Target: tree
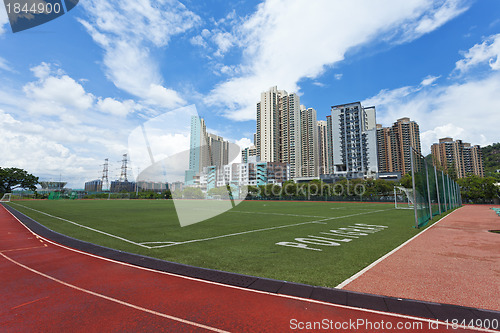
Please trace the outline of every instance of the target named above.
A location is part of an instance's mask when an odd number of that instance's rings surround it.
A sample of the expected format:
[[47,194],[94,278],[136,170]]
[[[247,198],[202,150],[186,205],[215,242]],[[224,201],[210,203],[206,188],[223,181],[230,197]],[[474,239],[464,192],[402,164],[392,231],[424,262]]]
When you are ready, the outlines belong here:
[[500,190],[495,184],[495,179],[491,177],[487,177],[483,178],[475,175],[469,175],[468,177],[459,179],[457,181],[460,186],[462,198],[464,202],[481,203],[485,201],[490,201],[500,197]]
[[21,189],[36,190],[36,185],[38,184],[39,178],[34,176],[26,171],[22,169],[16,168],[0,168],[0,193],[10,193],[16,189]]
[[200,188],[192,187],[186,187],[183,191],[182,193],[184,198],[193,199],[203,199],[206,197]]
[[410,173],[406,173],[400,180],[399,184],[404,187],[407,188],[411,188],[413,187],[412,182],[412,177]]
[[225,186],[223,187],[215,187],[210,189],[207,194],[210,196],[220,196],[221,199],[229,199],[229,195],[228,190]]

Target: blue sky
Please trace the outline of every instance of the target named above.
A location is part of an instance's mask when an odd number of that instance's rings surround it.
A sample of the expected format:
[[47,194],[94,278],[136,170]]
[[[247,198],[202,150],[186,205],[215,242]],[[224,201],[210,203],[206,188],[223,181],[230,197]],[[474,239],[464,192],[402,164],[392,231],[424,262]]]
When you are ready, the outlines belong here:
[[[0,167],[22,167],[46,180],[64,178],[74,188],[82,187],[84,181],[99,177],[104,159],[110,158],[111,179],[118,178],[121,154],[129,152],[135,168],[143,169],[148,164],[129,138],[140,124],[153,124],[156,117],[181,107],[193,106],[206,121],[209,130],[243,146],[250,144],[255,128],[255,105],[263,91],[273,86],[300,94],[302,104],[317,109],[318,121],[326,118],[332,105],[359,101],[377,108],[377,122],[387,126],[401,117],[408,116],[420,124],[423,153],[429,153],[431,144],[441,137],[449,136],[484,146],[500,140],[500,2],[496,0],[419,0],[287,1],[283,0],[253,1],[127,1],[84,0],[70,12],[46,24],[18,33],[12,33],[3,6],[0,14]],[[163,157],[188,148],[187,128],[174,127],[172,122],[160,125],[165,132],[151,130],[150,142],[156,156]]]

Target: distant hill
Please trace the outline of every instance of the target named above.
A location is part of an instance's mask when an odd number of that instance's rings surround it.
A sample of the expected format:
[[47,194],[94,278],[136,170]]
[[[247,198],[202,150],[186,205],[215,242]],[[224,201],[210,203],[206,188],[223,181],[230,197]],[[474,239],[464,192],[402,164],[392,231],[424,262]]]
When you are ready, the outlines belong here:
[[496,170],[500,170],[500,143],[494,143],[494,144],[481,148],[483,156],[483,160],[484,166],[485,176],[491,176],[496,173]]

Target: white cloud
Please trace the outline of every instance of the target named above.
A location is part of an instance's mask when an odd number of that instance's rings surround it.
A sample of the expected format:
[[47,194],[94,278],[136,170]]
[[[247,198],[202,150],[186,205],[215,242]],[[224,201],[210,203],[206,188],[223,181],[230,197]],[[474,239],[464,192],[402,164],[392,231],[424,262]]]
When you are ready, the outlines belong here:
[[33,73],[36,78],[40,79],[44,79],[50,75],[52,71],[50,64],[43,62],[39,65],[35,66],[30,69]]
[[50,65],[44,63],[31,69],[39,79],[37,82],[29,82],[22,88],[30,102],[27,108],[32,114],[47,115],[57,115],[63,120],[69,121],[74,124],[75,118],[68,117],[70,113],[75,113],[87,110],[92,107],[94,99],[93,95],[86,92],[83,86],[67,75],[53,74],[51,72]]
[[468,7],[463,5],[463,2],[459,0],[452,0],[448,1],[436,1],[437,9],[428,13],[421,18],[417,23],[414,29],[414,37],[418,37],[422,35],[432,31],[438,28],[450,20],[466,11]]
[[14,70],[8,65],[8,63],[4,58],[0,57],[0,70],[3,70],[11,72]]
[[236,141],[235,143],[242,149],[252,146],[253,146],[253,140],[252,140],[248,138],[241,138],[241,139]]
[[336,80],[341,80],[343,76],[343,74],[342,73],[338,73],[334,75],[334,76]]
[[500,70],[500,34],[496,34],[488,37],[481,44],[477,44],[464,53],[464,59],[457,61],[455,69],[463,73],[467,71],[471,68],[482,63],[488,62],[491,69],[496,70]]
[[107,114],[113,115],[115,116],[124,117],[133,112],[136,106],[135,102],[131,100],[128,100],[121,102],[115,99],[107,97],[109,98],[101,98],[98,100],[97,105],[99,110]]
[[451,137],[475,144],[486,145],[498,141],[498,127],[490,124],[500,123],[500,113],[498,109],[500,102],[500,73],[492,72],[486,78],[458,83],[447,86],[405,87],[393,90],[382,90],[378,95],[364,101],[364,105],[375,105],[377,109],[377,122],[385,126],[389,126],[399,118],[404,117],[409,117],[420,125],[422,149],[425,154],[430,153],[430,145],[443,137]]
[[205,48],[208,46],[207,44],[201,35],[196,35],[198,36],[194,36],[190,39],[190,43],[196,46],[201,46]]
[[172,36],[185,32],[199,22],[199,17],[185,8],[182,4],[176,1],[162,1],[154,3],[150,0],[136,1],[131,0],[119,1],[90,0],[81,3],[88,13],[88,20],[79,19],[97,44],[104,49],[104,62],[107,77],[118,87],[137,97],[147,96],[155,105],[170,108],[186,103],[173,89],[163,88],[163,79],[159,73],[158,65],[150,54],[150,48],[161,48],[166,46]]
[[22,168],[38,176],[43,180],[54,179],[59,179],[59,175],[66,181],[70,181],[74,187],[82,187],[84,181],[95,178],[96,173],[94,170],[98,169],[99,162],[92,158],[79,156],[66,146],[53,138],[53,136],[46,134],[56,130],[55,128],[45,128],[42,133],[31,132],[25,129],[33,129],[33,124],[28,122],[22,122],[16,119],[11,115],[0,109],[0,123],[2,123],[2,134],[0,137],[0,146],[2,146],[2,152],[0,160],[0,166],[5,167],[17,167]]
[[8,18],[7,13],[4,6],[0,6],[0,35],[1,35],[6,32],[6,26],[9,22]]
[[[23,89],[16,89],[4,82],[0,81],[0,144],[3,148],[0,157],[0,167],[21,167],[30,171],[43,179],[59,179],[59,174],[74,187],[79,188],[83,187],[83,182],[95,178],[104,158],[109,157],[113,160],[118,160],[120,155],[127,152],[126,139],[132,124],[124,115],[145,107],[130,100],[120,102],[111,98],[97,97],[85,91],[84,86],[52,64],[43,63],[31,69],[37,79],[24,85]],[[111,123],[114,130],[108,130]]]
[[226,32],[218,32],[214,34],[213,39],[218,48],[215,54],[217,56],[223,56],[234,44],[233,39],[235,38],[230,33]]
[[168,89],[160,85],[155,84],[151,84],[147,92],[145,101],[150,104],[155,105],[161,106],[172,109],[179,105],[185,104],[185,101],[181,98],[177,92],[171,89]]
[[422,80],[421,85],[422,86],[424,87],[427,86],[434,84],[436,80],[440,78],[440,76],[434,76],[430,75],[428,76]]
[[413,0],[403,1],[395,0],[373,1],[367,0],[343,1],[320,0],[314,1],[302,1],[268,0],[259,5],[257,11],[242,24],[235,27],[233,31],[239,46],[243,48],[244,60],[240,67],[242,75],[228,80],[215,87],[207,98],[207,103],[226,106],[226,116],[235,120],[249,120],[255,118],[255,104],[261,91],[275,85],[289,91],[299,91],[298,82],[301,78],[317,78],[330,66],[344,59],[345,53],[349,50],[385,39],[390,42],[402,42],[412,40],[435,29],[467,9],[463,1],[453,0],[432,1],[428,0]]

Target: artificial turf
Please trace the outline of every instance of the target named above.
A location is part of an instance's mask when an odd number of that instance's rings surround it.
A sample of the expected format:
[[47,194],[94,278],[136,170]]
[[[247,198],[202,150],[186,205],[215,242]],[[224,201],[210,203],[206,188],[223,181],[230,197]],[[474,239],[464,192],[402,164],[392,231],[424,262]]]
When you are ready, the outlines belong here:
[[[196,224],[181,227],[172,200],[62,200],[58,201],[36,200],[30,201],[10,202],[11,206],[51,229],[75,238],[120,250],[196,266],[282,280],[321,286],[334,287],[424,229],[414,229],[414,214],[412,210],[394,209],[394,204],[368,203],[295,202],[273,201],[246,201],[226,212]],[[350,227],[357,223],[388,226],[381,231],[356,238],[348,242],[339,242],[340,246],[306,245],[322,251],[276,245],[281,242],[299,243],[295,238],[310,238],[310,236],[333,237],[322,233],[334,229]],[[168,244],[150,242],[191,242],[158,248],[147,248],[67,222],[73,222],[138,243],[148,242],[147,246],[159,246]],[[207,201],[192,204],[200,209],[209,209],[211,204]],[[32,209],[69,220],[65,221],[45,215]],[[441,217],[435,216],[434,222]]]

